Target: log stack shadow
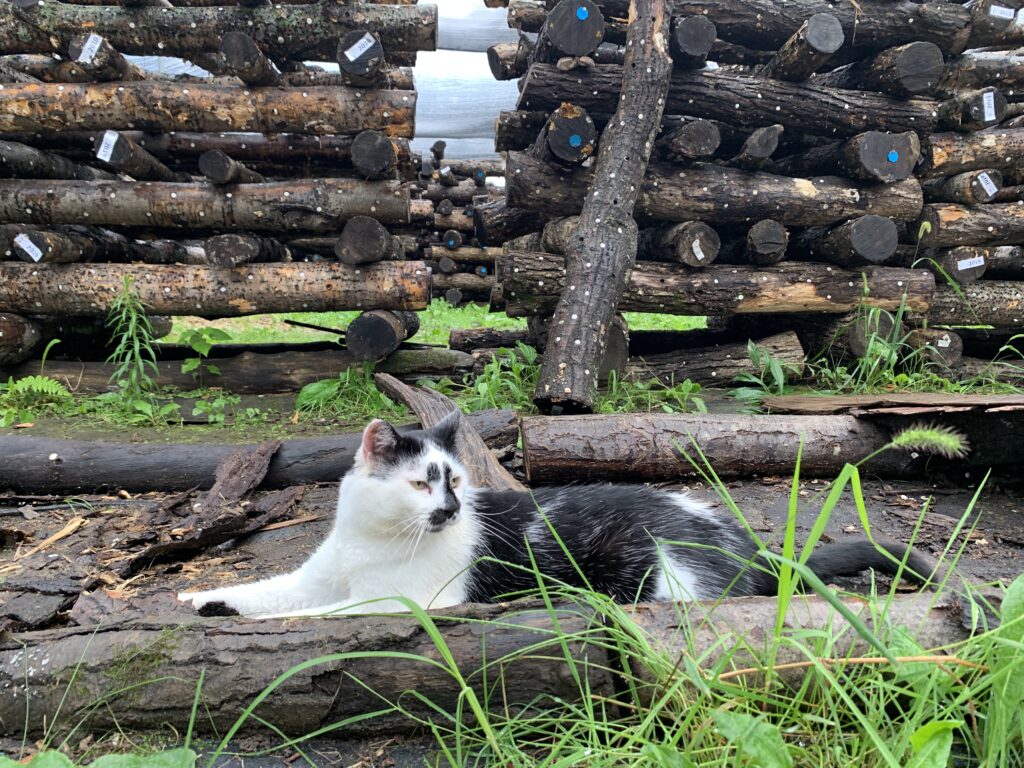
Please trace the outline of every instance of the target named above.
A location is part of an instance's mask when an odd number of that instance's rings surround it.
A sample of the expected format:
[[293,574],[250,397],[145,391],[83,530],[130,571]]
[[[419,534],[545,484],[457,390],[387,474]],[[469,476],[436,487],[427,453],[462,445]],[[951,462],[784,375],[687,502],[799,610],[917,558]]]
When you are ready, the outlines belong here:
[[[720,334],[714,345],[764,340],[783,359],[826,356],[839,365],[865,354],[875,336],[915,349],[944,376],[1015,375],[980,359],[1024,328],[1021,275],[1024,232],[1022,95],[1024,22],[1016,2],[943,3],[932,10],[872,2],[835,6],[816,0],[703,2],[671,2],[673,68],[660,132],[640,192],[635,216],[641,228],[636,265],[618,301],[620,310],[712,316]],[[620,103],[628,4],[619,0],[583,4],[562,0],[508,0],[508,24],[522,32],[520,43],[496,45],[489,51],[495,78],[521,78],[518,110],[501,113],[496,124],[496,148],[507,153],[506,198],[476,210],[476,235],[484,245],[502,248],[491,305],[515,316],[546,317],[566,290],[606,290],[597,284],[565,286],[565,254],[570,254],[600,135]],[[662,348],[611,362],[587,361],[593,370],[651,371],[667,382],[688,378],[707,384],[722,383],[735,349],[723,351],[720,371],[704,366],[707,335],[680,333]],[[585,46],[565,33],[565,9],[586,7]],[[879,313],[897,320],[889,335],[878,333]],[[591,148],[575,159],[552,141]],[[779,351],[779,334],[787,334],[792,346]],[[590,410],[584,396],[567,408]],[[543,348],[548,328],[532,339]],[[671,369],[659,357],[677,357]]]

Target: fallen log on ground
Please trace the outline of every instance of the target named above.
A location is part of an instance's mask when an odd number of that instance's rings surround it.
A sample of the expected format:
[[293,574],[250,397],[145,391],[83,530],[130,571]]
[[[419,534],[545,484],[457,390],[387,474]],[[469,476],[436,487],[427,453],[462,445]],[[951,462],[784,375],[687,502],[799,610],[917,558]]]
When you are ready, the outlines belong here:
[[[199,701],[205,716],[195,719],[196,733],[222,734],[267,685],[292,668],[328,653],[344,654],[292,674],[254,712],[280,736],[298,736],[353,717],[344,733],[408,733],[442,711],[456,713],[464,706],[464,694],[425,628],[409,615],[254,621],[235,618],[201,619],[166,593],[126,600],[100,592],[88,599],[104,623],[12,635],[0,640],[0,688],[11,692],[0,698],[1,735],[20,738],[50,733],[58,712],[64,724],[85,721],[78,733],[104,732],[114,727],[138,732],[188,724],[201,670],[206,670]],[[599,632],[603,619],[590,607],[562,603],[549,608],[537,603],[470,605],[435,613],[434,622],[456,667],[484,705],[503,711],[547,697],[574,702],[582,695],[614,696],[613,670],[620,661],[614,641]],[[651,603],[625,609],[632,625],[624,631],[643,635],[663,657],[666,670],[682,655],[693,656],[710,672],[728,657],[727,669],[762,668],[767,645],[763,627],[774,625],[779,602],[773,596],[687,604],[684,627],[676,603]],[[949,646],[968,638],[959,605],[931,594],[894,597],[881,619],[866,598],[846,597],[842,602],[886,642],[897,628],[906,630],[924,649]],[[819,597],[795,596],[784,626],[805,634],[827,632],[836,639],[830,653],[838,659],[875,653],[833,608]],[[784,682],[798,688],[812,667],[785,668],[785,663],[806,661],[801,649],[783,647],[773,659]],[[399,701],[412,717],[389,711],[386,702]],[[575,632],[595,637],[590,645],[568,636]],[[638,693],[644,701],[657,693],[641,686]],[[759,685],[759,675],[743,676],[750,685]],[[381,648],[409,657],[380,656]],[[660,693],[667,680],[650,680]],[[244,732],[252,732],[258,720],[251,718]],[[494,695],[494,677],[500,680],[500,695]],[[641,678],[654,670],[634,670]]]
[[[820,264],[787,262],[764,268],[715,265],[696,271],[650,262],[639,262],[633,269],[619,310],[678,314],[711,315],[817,311],[834,313],[850,311],[863,304],[895,311],[905,300],[907,307],[920,311],[928,307],[935,285],[934,277],[929,271],[876,267],[869,267],[860,272],[852,272]],[[515,251],[505,256],[503,269],[498,270],[509,316],[526,316],[550,312],[566,282],[563,257],[550,254]]]
[[158,132],[181,130],[207,132],[291,132],[313,134],[353,134],[365,129],[375,129],[400,137],[413,136],[416,91],[374,90],[322,87],[265,87],[249,89],[200,83],[180,84],[157,81],[139,81],[128,83],[76,84],[29,84],[7,85],[0,92],[0,132],[130,129]]
[[[56,493],[111,490],[176,492],[196,487],[208,488],[213,484],[218,464],[236,449],[237,445],[198,444],[190,445],[72,441],[20,435],[0,438],[0,489],[34,493],[42,491]],[[355,432],[331,437],[289,441],[283,442],[270,464],[261,488],[279,488],[312,483],[336,483],[349,468],[361,440],[361,433]],[[488,446],[502,448],[516,443],[518,429],[514,412],[507,410],[487,410],[468,415],[466,419]]]
[[430,273],[422,262],[387,262],[358,268],[326,263],[257,264],[234,268],[205,267],[193,265],[93,264],[48,265],[44,268],[26,264],[0,262],[0,305],[16,311],[69,316],[105,315],[129,276],[136,292],[151,313],[219,317],[294,311],[332,311],[368,308],[420,310],[430,302]]
[[[669,164],[651,163],[644,177],[636,210],[638,215],[661,221],[702,221],[712,224],[756,221],[771,218],[786,226],[822,226],[870,213],[900,221],[912,220],[920,214],[923,202],[920,184],[915,178],[910,178],[883,186],[852,181],[830,176],[795,178],[697,163],[683,171]],[[507,205],[512,208],[524,209],[548,216],[579,214],[593,172],[585,168],[563,174],[524,152],[508,152],[506,178]]]
[[[337,374],[348,369],[362,367],[362,362],[345,349],[268,352],[244,351],[229,357],[215,357],[208,360],[220,370],[220,375],[206,377],[203,383],[237,394],[260,394],[296,392],[306,385]],[[399,349],[375,365],[375,370],[395,375],[407,380],[445,376],[457,379],[473,369],[473,359],[465,353],[441,348]],[[102,393],[118,390],[117,382],[112,380],[114,365],[102,362],[84,362],[60,360],[51,356],[45,363],[45,374],[60,381],[77,393]],[[195,389],[197,382],[192,374],[181,372],[182,360],[158,360],[156,370],[149,372],[155,387],[168,387],[185,391]],[[39,373],[39,362],[27,360],[27,351],[22,357],[26,362],[14,366],[14,358],[4,363],[0,352],[0,375],[5,381],[8,376],[18,378]]]
[[[823,415],[637,414],[604,416],[524,417],[521,422],[523,457],[527,479],[532,484],[589,481],[672,481],[699,474],[680,452],[690,455],[706,470],[694,446],[695,442],[719,477],[777,475],[792,476],[799,445],[803,442],[800,470],[801,477],[835,478],[846,463],[856,463],[889,443],[892,428],[909,426],[912,419],[920,419],[919,409],[910,409],[905,413],[893,413],[884,426],[875,420],[846,415]],[[1016,412],[1003,414],[948,413],[949,423],[966,432],[973,450],[966,459],[949,460],[909,452],[885,451],[862,465],[861,472],[887,477],[919,476],[927,471],[940,473],[970,467],[1015,466],[1024,444],[1024,410],[1020,406]]]
[[312,179],[241,185],[227,194],[215,185],[199,183],[139,183],[116,181],[51,181],[27,180],[0,180],[0,219],[10,222],[44,225],[75,224],[126,227],[158,227],[333,231],[344,221],[356,215],[370,215],[385,223],[405,224],[410,221],[410,204],[408,188],[395,181],[366,182],[352,179]]

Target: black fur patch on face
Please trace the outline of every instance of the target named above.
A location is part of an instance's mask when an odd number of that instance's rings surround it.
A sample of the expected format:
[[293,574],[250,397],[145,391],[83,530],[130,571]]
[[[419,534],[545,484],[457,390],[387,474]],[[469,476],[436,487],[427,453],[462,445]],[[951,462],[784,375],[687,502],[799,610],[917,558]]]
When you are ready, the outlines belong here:
[[440,480],[441,474],[437,464],[432,462],[428,466],[426,475],[427,481],[432,483]]

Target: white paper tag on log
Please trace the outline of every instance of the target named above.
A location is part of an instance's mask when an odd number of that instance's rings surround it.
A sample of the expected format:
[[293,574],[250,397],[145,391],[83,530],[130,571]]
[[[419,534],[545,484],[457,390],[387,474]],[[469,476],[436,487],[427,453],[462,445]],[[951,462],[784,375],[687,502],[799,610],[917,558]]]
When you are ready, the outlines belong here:
[[99,49],[102,42],[102,37],[94,33],[91,33],[84,44],[76,61],[82,63],[91,63]]
[[358,40],[355,44],[345,51],[345,55],[350,61],[354,62],[364,53],[375,45],[375,40],[371,33],[367,32],[363,37]]
[[693,242],[692,247],[694,254],[699,261],[703,261],[706,257],[701,247],[699,240],[695,239]]
[[987,194],[994,195],[998,192],[998,188],[988,173],[983,172],[977,177],[979,182]]
[[961,271],[977,267],[985,266],[985,256],[979,256],[963,259],[957,261],[957,268]]
[[1015,11],[1011,8],[998,5],[992,5],[989,10],[989,15],[993,17],[1012,20],[1015,16]]
[[31,240],[26,234],[23,233],[16,236],[14,240],[15,244],[30,257],[33,261],[38,262],[42,256],[42,252]]
[[950,347],[951,343],[951,337],[947,334],[945,334],[937,340],[937,346],[940,348],[946,348]]
[[996,115],[994,93],[990,91],[983,94],[983,101],[984,121],[993,121],[996,119]]
[[109,161],[111,157],[118,138],[118,131],[109,130],[105,132],[99,148],[96,154],[97,158],[105,162]]

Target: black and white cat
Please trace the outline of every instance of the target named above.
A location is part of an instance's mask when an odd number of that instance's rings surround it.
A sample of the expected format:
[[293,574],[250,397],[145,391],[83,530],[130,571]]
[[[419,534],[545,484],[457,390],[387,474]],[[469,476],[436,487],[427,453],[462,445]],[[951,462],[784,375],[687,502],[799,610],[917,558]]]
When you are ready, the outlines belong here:
[[[778,585],[766,562],[754,563],[758,549],[744,528],[684,493],[663,491],[640,485],[585,485],[538,489],[532,493],[490,491],[471,487],[454,445],[460,415],[456,411],[433,428],[401,434],[385,421],[375,420],[366,428],[353,467],[341,481],[335,523],[327,539],[297,571],[256,582],[207,591],[178,594],[196,608],[219,603],[249,617],[277,617],[408,610],[400,601],[386,599],[400,594],[425,608],[444,608],[468,601],[487,602],[537,586],[530,555],[543,575],[567,584],[590,587],[623,602],[774,594]],[[814,552],[806,564],[823,580],[873,568],[893,575],[898,565],[867,540],[827,545]],[[926,558],[897,543],[885,548],[910,571],[925,576],[932,571]]]

